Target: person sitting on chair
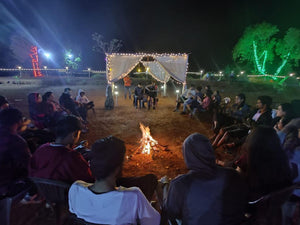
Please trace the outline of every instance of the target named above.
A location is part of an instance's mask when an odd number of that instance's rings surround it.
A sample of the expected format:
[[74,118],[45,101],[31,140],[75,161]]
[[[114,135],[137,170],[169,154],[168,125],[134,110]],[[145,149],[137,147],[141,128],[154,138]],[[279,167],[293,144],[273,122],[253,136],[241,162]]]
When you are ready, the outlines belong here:
[[91,109],[94,110],[94,105],[93,101],[90,101],[87,97],[85,91],[81,89],[79,89],[78,94],[76,97],[76,102],[78,102],[80,104],[87,110]]
[[78,142],[80,135],[82,126],[78,118],[72,115],[64,117],[57,122],[57,126],[55,128],[55,134],[56,138],[54,143],[47,143],[40,146],[34,153],[31,159],[29,169],[29,175],[32,177],[37,177],[41,178],[57,180],[69,183],[73,183],[74,181],[79,179],[87,181],[93,181],[94,179],[91,174],[89,166],[87,162],[80,153],[72,149],[73,145]]
[[69,208],[70,212],[76,214],[76,216],[88,222],[100,224],[127,224],[156,225],[160,224],[160,215],[150,204],[139,188],[135,187],[127,188],[121,187],[117,187],[116,180],[120,173],[124,159],[126,149],[123,141],[113,136],[110,136],[96,141],[92,147],[92,158],[90,164],[92,173],[97,180],[93,183],[87,183],[83,181],[75,181],[69,190]]
[[180,95],[176,101],[177,102],[176,105],[175,109],[172,111],[175,112],[179,111],[179,110],[181,103],[183,103],[187,100],[188,100],[190,96],[195,96],[196,94],[196,92],[194,84],[191,84],[190,88],[188,89],[185,88],[184,92]]
[[145,89],[145,91],[148,96],[148,111],[150,108],[152,104],[153,109],[157,108],[156,107],[157,101],[158,101],[157,96],[157,92],[158,92],[156,83],[154,82],[150,83],[152,84],[146,86]]
[[27,182],[28,170],[29,161],[31,156],[28,146],[26,142],[18,133],[18,128],[22,125],[23,121],[23,117],[21,112],[17,109],[11,108],[1,110],[0,115],[0,180],[0,198],[7,196],[12,196],[16,194],[20,191],[29,186],[29,182]]
[[182,221],[182,224],[196,225],[201,224],[220,224],[224,225],[228,224],[240,224],[244,218],[244,212],[247,201],[247,186],[238,172],[231,168],[227,168],[216,165],[216,160],[213,149],[208,138],[198,133],[194,133],[187,137],[183,144],[182,150],[185,163],[189,171],[188,173],[177,177],[171,181],[167,199],[165,203],[164,211],[170,220],[178,219]]
[[137,83],[139,84],[135,87],[134,92],[134,104],[135,108],[138,108],[138,106],[141,110],[142,106],[144,109],[144,103],[143,99],[144,95],[144,90],[141,84],[142,83]]

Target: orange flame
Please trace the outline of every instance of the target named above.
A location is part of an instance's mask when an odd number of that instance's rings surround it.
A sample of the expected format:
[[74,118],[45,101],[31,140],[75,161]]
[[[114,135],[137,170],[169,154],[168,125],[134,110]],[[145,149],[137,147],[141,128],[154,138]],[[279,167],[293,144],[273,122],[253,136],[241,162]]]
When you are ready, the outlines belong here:
[[140,148],[142,149],[142,153],[146,154],[150,154],[151,148],[159,143],[154,139],[153,138],[150,133],[150,128],[145,126],[141,123],[140,124],[140,128],[142,132],[142,138],[140,140],[140,144],[141,142]]

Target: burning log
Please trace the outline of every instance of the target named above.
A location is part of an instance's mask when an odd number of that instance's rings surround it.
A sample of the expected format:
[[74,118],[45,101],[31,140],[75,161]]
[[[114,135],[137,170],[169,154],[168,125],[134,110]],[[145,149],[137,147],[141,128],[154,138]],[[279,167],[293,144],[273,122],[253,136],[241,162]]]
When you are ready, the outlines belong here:
[[142,137],[140,140],[140,146],[139,148],[143,154],[151,154],[151,152],[156,151],[163,150],[167,150],[167,146],[160,145],[155,139],[151,136],[150,129],[149,127],[145,126],[141,123],[140,124],[140,128],[142,132]]

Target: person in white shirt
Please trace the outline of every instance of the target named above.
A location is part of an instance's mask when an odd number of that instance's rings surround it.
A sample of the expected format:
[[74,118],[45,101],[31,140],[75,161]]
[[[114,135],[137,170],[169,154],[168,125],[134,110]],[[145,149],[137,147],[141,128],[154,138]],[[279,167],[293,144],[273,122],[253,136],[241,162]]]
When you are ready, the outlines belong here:
[[93,108],[94,106],[94,105],[93,101],[90,101],[87,97],[85,91],[81,89],[78,90],[78,96],[77,94],[75,101],[76,99],[76,103],[77,102],[86,108],[87,110]]
[[139,188],[135,187],[128,188],[120,187],[116,188],[116,180],[120,173],[122,166],[126,149],[123,141],[113,136],[111,136],[98,140],[92,145],[92,158],[90,162],[90,166],[92,173],[96,179],[95,183],[87,183],[83,181],[77,181],[73,183],[69,191],[69,208],[70,212],[76,214],[77,217],[89,222],[93,223],[123,225],[129,224],[152,225],[156,225],[160,224],[160,215],[150,204]]

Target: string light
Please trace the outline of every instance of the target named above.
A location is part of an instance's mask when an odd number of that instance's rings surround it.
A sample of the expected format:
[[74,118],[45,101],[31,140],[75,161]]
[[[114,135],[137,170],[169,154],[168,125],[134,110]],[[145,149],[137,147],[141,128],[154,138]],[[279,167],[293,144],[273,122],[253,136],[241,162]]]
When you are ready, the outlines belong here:
[[[108,84],[111,84],[112,80],[112,74],[113,72],[111,66],[111,59],[117,56],[134,56],[140,58],[136,61],[138,62],[130,68],[125,72],[121,74],[120,79],[124,78],[125,76],[137,66],[137,64],[141,62],[144,57],[154,57],[152,58],[159,57],[170,57],[175,58],[180,57],[184,57],[186,60],[185,80],[186,80],[186,78],[188,67],[188,54],[184,53],[174,54],[176,53],[161,53],[163,54],[155,53],[110,53],[111,54],[106,53],[106,62],[107,62],[106,66],[107,76],[107,80]],[[161,82],[165,82],[158,79],[152,74],[151,73],[152,77]],[[176,78],[175,79],[177,80],[181,82],[183,82]]]

